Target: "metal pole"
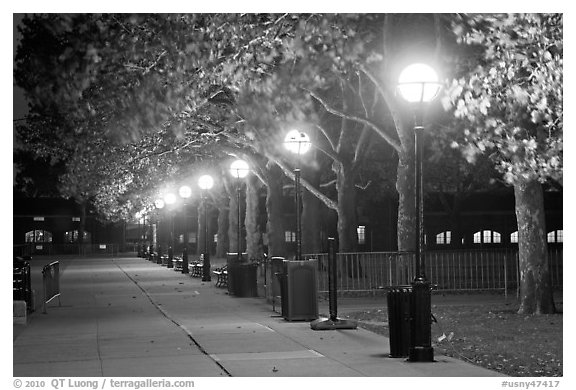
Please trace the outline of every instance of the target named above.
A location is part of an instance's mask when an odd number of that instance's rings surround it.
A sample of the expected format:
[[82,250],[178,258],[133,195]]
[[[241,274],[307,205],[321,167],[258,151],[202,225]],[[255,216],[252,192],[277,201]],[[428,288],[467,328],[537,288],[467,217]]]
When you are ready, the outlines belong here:
[[301,172],[299,168],[294,169],[295,177],[295,195],[296,211],[295,209],[296,215],[296,253],[295,260],[301,260],[302,247],[301,246],[301,217],[300,213],[301,205],[300,182],[300,178]]
[[416,263],[415,274],[417,279],[424,280],[425,278],[425,270],[423,260],[424,233],[423,230],[423,184],[422,163],[423,143],[422,141],[423,127],[417,124],[414,129],[415,135],[415,195],[416,217]]
[[416,112],[416,123],[414,128],[415,136],[415,196],[416,218],[416,259],[415,278],[412,284],[412,291],[410,299],[411,315],[411,331],[409,357],[409,362],[434,362],[434,353],[431,344],[431,286],[425,275],[424,258],[423,204],[423,178],[422,165],[423,143],[422,137],[423,133],[423,127],[421,124],[421,112]]
[[331,321],[337,321],[337,260],[335,239],[331,237],[328,240],[329,252],[328,263],[329,301],[329,312]]
[[237,224],[237,260],[239,264],[242,260],[242,256],[241,233],[241,204],[240,206],[241,198],[241,187],[239,175],[238,174],[237,193],[237,210],[238,216],[237,214],[238,219]]
[[210,255],[208,245],[208,232],[207,201],[207,197],[206,190],[204,190],[202,195],[204,210],[204,227],[205,231],[204,242],[203,270],[202,281],[211,281],[210,268]]

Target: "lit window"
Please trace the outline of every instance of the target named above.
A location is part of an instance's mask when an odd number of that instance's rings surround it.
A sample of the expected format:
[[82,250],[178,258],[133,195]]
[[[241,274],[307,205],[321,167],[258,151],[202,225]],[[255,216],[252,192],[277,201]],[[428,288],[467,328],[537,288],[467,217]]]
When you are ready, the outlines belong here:
[[218,236],[219,235],[215,234],[214,235],[213,241],[214,240],[213,242],[217,243],[218,241]]
[[[78,238],[79,234],[78,230],[71,230],[73,231],[68,231],[64,233],[64,241],[67,243],[71,243],[78,242]],[[89,242],[90,240],[90,236],[88,232],[84,231],[84,242]]]
[[442,232],[436,235],[436,244],[450,244],[451,242],[451,231],[444,231],[446,232]]
[[285,242],[295,242],[296,240],[296,236],[295,232],[287,231],[285,231]]
[[493,232],[493,236],[492,243],[501,243],[501,234],[497,232]]
[[563,230],[558,230],[550,232],[547,235],[547,242],[550,243],[562,243],[563,241]]
[[483,230],[485,231],[481,231],[474,233],[474,243],[501,243],[501,234],[497,232],[489,230]]
[[513,243],[518,243],[518,231],[511,233],[510,238],[510,242]]
[[481,232],[478,232],[474,233],[473,239],[474,243],[480,243],[482,242],[481,237]]
[[25,233],[25,242],[52,242],[52,233],[42,230],[35,230]]
[[366,240],[366,235],[365,226],[360,225],[357,229],[358,243],[358,244],[362,245],[365,244]]

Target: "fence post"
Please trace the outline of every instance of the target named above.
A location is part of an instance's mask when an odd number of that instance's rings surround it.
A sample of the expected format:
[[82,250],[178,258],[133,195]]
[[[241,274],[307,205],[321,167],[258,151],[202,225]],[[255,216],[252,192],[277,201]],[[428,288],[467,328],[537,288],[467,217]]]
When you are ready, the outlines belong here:
[[507,279],[507,256],[505,252],[504,257],[504,284],[505,296],[505,300],[507,300],[508,296],[507,292],[508,288]]

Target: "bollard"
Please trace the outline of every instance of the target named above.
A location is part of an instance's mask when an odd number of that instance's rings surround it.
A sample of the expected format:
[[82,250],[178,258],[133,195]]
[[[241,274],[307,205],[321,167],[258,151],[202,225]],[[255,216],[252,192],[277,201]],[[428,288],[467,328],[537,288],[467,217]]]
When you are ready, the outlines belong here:
[[353,320],[344,320],[337,318],[337,260],[335,238],[328,238],[329,253],[328,254],[328,271],[329,293],[329,309],[330,317],[325,320],[315,320],[311,322],[311,328],[314,330],[324,330],[357,329],[357,321]]
[[181,272],[184,274],[188,274],[189,273],[188,258],[187,250],[186,246],[183,250],[182,259],[182,268]]

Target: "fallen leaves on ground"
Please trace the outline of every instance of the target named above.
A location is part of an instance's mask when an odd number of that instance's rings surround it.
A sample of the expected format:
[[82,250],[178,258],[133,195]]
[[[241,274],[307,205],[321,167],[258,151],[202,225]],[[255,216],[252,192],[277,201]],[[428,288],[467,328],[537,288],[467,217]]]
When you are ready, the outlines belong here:
[[[476,305],[443,305],[433,306],[432,313],[437,320],[432,326],[433,347],[439,353],[459,359],[512,376],[523,376],[546,377],[563,375],[562,352],[562,341],[563,317],[562,313],[547,315],[517,315],[517,304],[484,304],[480,303]],[[359,326],[388,337],[388,314],[386,310],[378,309],[348,313],[346,317],[358,320]]]

